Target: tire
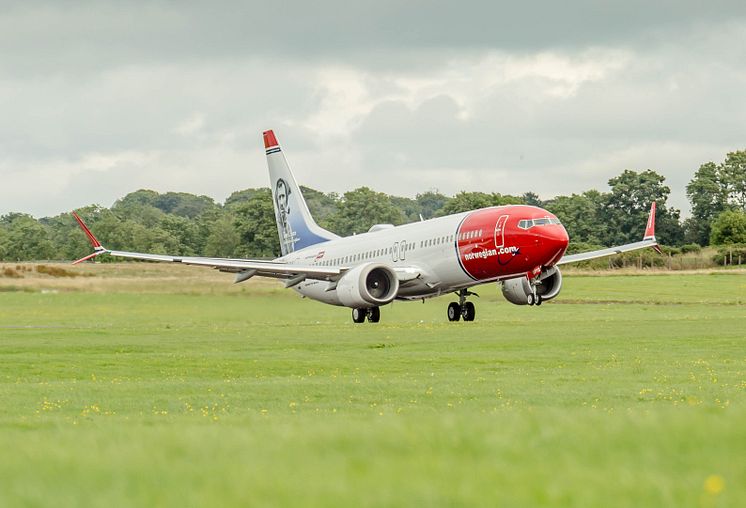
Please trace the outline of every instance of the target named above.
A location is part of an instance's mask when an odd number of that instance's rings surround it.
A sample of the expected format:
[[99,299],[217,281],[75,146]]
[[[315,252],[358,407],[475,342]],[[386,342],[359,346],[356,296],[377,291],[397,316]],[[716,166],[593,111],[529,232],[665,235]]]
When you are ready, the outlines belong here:
[[535,306],[540,306],[542,304],[543,300],[542,296],[541,295],[537,295],[536,300]]
[[468,322],[474,321],[475,317],[475,307],[472,302],[466,301],[462,310],[463,316],[464,321],[470,321]]
[[529,306],[533,306],[535,303],[535,297],[533,293],[531,293],[527,295],[527,303]]
[[378,307],[373,307],[373,308],[367,310],[367,318],[369,322],[376,323],[380,321],[380,308]]
[[461,314],[461,309],[459,304],[455,302],[451,302],[448,306],[447,312],[448,320],[453,322],[454,321],[459,321]]
[[355,308],[353,309],[352,310],[352,319],[354,323],[362,323],[365,321],[366,317],[366,313],[367,313],[365,309],[361,309]]

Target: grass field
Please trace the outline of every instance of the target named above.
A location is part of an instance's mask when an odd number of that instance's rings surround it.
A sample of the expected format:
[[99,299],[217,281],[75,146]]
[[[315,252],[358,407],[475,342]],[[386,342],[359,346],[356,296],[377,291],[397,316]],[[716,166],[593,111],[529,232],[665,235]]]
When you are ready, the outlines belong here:
[[28,272],[24,277],[0,280],[0,506],[706,506],[746,506],[746,273],[739,271],[707,273],[606,276],[568,275],[560,298],[539,308],[515,307],[502,300],[494,286],[480,287],[476,323],[448,323],[445,318],[446,297],[422,303],[398,303],[383,309],[381,324],[352,325],[348,311],[303,300],[272,281],[231,286],[231,277],[204,270],[129,264],[76,267],[75,272],[93,276],[68,278]]

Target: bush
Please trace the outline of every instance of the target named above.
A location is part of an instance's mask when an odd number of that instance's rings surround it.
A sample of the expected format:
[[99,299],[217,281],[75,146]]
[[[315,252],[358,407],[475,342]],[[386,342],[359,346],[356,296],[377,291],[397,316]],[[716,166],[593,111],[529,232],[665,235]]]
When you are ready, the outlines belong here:
[[733,244],[724,246],[719,248],[717,253],[713,257],[714,262],[719,265],[733,265],[746,264],[746,244],[742,243],[743,244]]
[[696,253],[701,252],[702,248],[699,244],[693,243],[691,244],[686,244],[681,247],[681,252],[685,254],[690,253]]
[[731,210],[721,213],[712,224],[710,241],[712,245],[718,245],[746,243],[746,212]]
[[24,276],[16,270],[10,267],[5,267],[2,273],[3,277],[12,278],[21,278]]

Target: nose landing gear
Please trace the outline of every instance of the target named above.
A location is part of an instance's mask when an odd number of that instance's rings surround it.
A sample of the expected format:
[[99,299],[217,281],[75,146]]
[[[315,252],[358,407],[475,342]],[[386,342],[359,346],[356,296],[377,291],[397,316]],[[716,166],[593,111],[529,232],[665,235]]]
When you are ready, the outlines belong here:
[[540,306],[542,303],[542,295],[532,293],[527,296],[527,302],[529,306],[535,306],[533,305]]
[[527,304],[530,306],[535,306],[533,305],[540,306],[543,300],[542,295],[537,292],[537,286],[534,284],[531,285],[532,292],[527,295]]
[[463,321],[474,321],[475,317],[475,307],[473,303],[466,300],[467,296],[477,296],[479,295],[465,289],[462,289],[457,293],[459,297],[459,302],[452,302],[448,305],[447,312],[448,321],[458,321],[463,317]]

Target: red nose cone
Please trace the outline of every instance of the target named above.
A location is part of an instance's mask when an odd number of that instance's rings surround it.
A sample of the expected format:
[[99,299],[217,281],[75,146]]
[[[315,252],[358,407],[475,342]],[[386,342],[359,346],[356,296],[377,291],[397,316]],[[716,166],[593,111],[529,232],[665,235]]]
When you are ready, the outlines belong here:
[[564,227],[559,224],[553,224],[555,225],[545,226],[541,231],[542,242],[543,248],[548,258],[546,265],[552,265],[558,261],[562,257],[568,246],[569,242],[569,237]]

